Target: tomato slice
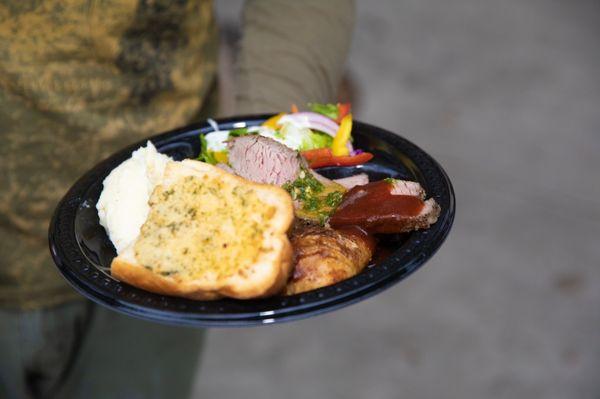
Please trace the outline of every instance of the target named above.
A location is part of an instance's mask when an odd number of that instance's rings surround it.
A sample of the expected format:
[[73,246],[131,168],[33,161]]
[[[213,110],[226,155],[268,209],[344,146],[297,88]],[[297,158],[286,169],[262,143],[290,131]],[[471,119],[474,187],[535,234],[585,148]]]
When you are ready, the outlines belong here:
[[327,148],[320,148],[304,151],[300,154],[310,163],[313,160],[321,158],[330,158],[332,155],[331,149],[326,147]]
[[351,103],[339,103],[337,104],[338,108],[338,117],[335,121],[339,124],[344,117],[348,114],[350,113],[351,107]]
[[302,154],[307,160],[311,169],[329,166],[352,166],[362,164],[368,162],[373,158],[373,154],[366,152],[361,153],[354,156],[333,156],[329,147],[302,152]]

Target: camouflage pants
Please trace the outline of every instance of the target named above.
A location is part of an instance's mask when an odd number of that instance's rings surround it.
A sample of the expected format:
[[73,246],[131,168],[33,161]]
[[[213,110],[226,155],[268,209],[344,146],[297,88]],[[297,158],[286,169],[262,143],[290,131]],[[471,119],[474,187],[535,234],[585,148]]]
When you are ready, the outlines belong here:
[[0,398],[14,399],[29,398],[90,398],[133,399],[186,398],[190,395],[197,364],[203,343],[204,331],[187,328],[166,326],[139,320],[105,309],[90,302],[80,301],[50,308],[30,311],[0,311]]

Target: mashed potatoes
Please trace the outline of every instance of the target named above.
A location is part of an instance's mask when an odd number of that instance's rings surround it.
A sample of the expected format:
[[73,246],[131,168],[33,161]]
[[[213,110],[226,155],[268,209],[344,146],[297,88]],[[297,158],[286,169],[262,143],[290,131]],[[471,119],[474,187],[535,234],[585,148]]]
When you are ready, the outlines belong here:
[[161,181],[165,167],[172,159],[166,155],[158,153],[152,143],[148,141],[146,147],[142,147],[132,153],[132,157],[115,168],[106,178],[103,183],[104,187],[96,206],[101,224],[106,230],[119,255],[125,248],[134,243],[140,232],[141,227],[147,218],[149,210],[148,200],[156,185]]

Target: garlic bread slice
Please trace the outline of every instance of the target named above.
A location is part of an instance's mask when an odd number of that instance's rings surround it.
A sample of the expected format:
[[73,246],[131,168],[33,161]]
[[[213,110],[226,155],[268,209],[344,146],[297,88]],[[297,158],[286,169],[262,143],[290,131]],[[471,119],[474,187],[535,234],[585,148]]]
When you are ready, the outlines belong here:
[[195,299],[215,299],[223,296],[242,299],[268,296],[277,293],[284,287],[292,268],[292,247],[286,234],[293,220],[293,207],[291,198],[287,192],[279,187],[251,182],[209,164],[192,160],[167,164],[162,183],[155,188],[149,200],[150,211],[136,241],[112,262],[111,275],[127,283],[152,292]]

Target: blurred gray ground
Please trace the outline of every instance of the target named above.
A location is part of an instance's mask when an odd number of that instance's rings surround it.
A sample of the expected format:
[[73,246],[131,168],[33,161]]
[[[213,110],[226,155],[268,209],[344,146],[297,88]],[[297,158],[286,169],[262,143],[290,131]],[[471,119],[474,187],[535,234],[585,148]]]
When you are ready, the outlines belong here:
[[[454,230],[433,260],[408,279],[379,296],[337,312],[304,321],[261,328],[211,331],[196,388],[196,397],[209,398],[584,398],[600,399],[600,115],[600,2],[589,0],[427,0],[359,1],[357,26],[348,68],[356,87],[356,118],[400,132],[436,157],[446,169],[455,184],[458,208]],[[238,17],[240,1],[219,3],[220,19],[229,23]]]

